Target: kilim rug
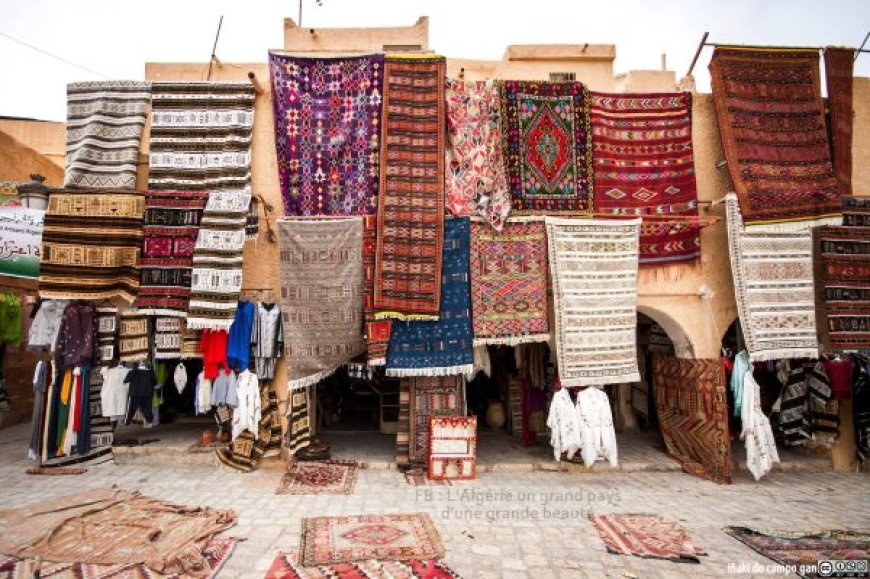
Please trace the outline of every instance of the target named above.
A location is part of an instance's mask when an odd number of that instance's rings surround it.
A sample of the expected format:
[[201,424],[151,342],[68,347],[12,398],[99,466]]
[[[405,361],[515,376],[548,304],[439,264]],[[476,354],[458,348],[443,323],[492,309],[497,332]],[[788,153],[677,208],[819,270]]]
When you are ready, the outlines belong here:
[[410,433],[410,380],[401,380],[399,390],[399,411],[397,421],[396,448],[396,464],[401,467],[407,467],[410,463],[409,453]]
[[511,210],[511,202],[504,167],[501,144],[502,138],[498,87],[491,81],[466,82],[461,80],[447,79],[446,91],[447,123],[446,171],[446,207],[453,216],[465,216],[478,215],[497,230],[501,230]]
[[365,215],[363,219],[363,272],[365,288],[365,304],[364,308],[365,322],[365,334],[367,353],[367,362],[369,366],[382,366],[386,364],[386,358],[392,322],[388,319],[377,319],[374,304],[375,263],[377,230],[377,215]]
[[278,166],[285,216],[346,215],[374,214],[377,202],[380,125],[384,70],[384,55],[326,58],[310,58],[296,57],[270,52],[269,59],[273,98]]
[[443,558],[445,551],[439,534],[430,516],[424,513],[376,515],[352,515],[336,517],[325,517],[303,518],[302,525],[303,530],[300,562],[307,566],[343,563],[373,559],[406,560],[420,559],[425,560]]
[[125,189],[136,189],[141,135],[151,95],[150,83],[138,81],[94,81],[67,84],[67,146],[64,185],[70,187]]
[[503,226],[502,231],[496,231],[482,223],[471,223],[470,269],[474,340],[474,346],[490,344],[514,345],[549,340],[547,297],[547,251],[546,230],[542,220],[531,221],[521,218],[514,218]]
[[410,402],[409,441],[408,450],[409,460],[414,463],[428,463],[429,438],[430,430],[429,419],[433,416],[466,416],[465,376],[457,376],[431,377],[414,377],[408,378],[410,394]]
[[815,272],[815,309],[820,345],[823,352],[857,351],[870,349],[870,227],[839,227],[826,226],[813,228],[813,264]]
[[834,173],[841,195],[852,195],[852,149],[854,112],[853,107],[853,73],[855,57],[855,50],[851,48],[826,47],[823,53],[830,119],[831,150]]
[[288,382],[290,390],[314,384],[333,373],[337,368],[365,350],[363,331],[363,311],[364,303],[362,261],[362,218],[354,217],[315,221],[287,220],[279,221],[281,280],[281,308],[283,317],[285,356],[288,369]]
[[210,566],[202,551],[215,535],[235,525],[237,516],[233,511],[173,504],[144,496],[139,493],[108,489],[97,489],[54,498],[49,503],[43,502],[18,508],[0,511],[0,553],[23,559],[41,559],[55,562],[72,561],[84,564],[106,565],[141,564],[159,573],[198,575]]
[[710,64],[711,82],[720,133],[729,170],[746,224],[790,222],[839,216],[839,193],[832,166],[820,86],[817,50],[771,49],[752,50],[720,46],[716,48]]
[[299,564],[297,552],[279,552],[267,575],[268,579],[426,579],[459,579],[458,575],[441,560],[414,560],[400,561],[371,559],[371,560],[306,567]]
[[297,462],[292,465],[284,475],[275,494],[281,495],[352,494],[355,486],[358,473],[359,465],[356,461],[334,460],[323,461]]
[[[762,555],[784,566],[816,568],[820,560],[865,560],[870,558],[870,534],[843,530],[831,530],[815,534],[785,533],[765,533],[745,527],[724,527],[725,532]],[[828,576],[817,572],[804,572],[800,577],[813,578]]]
[[218,462],[229,469],[242,472],[251,472],[256,466],[259,458],[256,454],[255,449],[256,440],[252,432],[246,429],[241,432],[231,443],[223,448],[215,449],[214,452]]
[[387,356],[386,375],[391,376],[440,376],[473,372],[473,335],[471,313],[469,262],[470,221],[467,217],[447,219],[444,226],[443,265],[441,274],[440,309],[438,321],[417,320],[407,321],[393,321]]
[[158,360],[175,359],[181,358],[182,350],[182,319],[174,317],[158,317],[154,319],[154,358]]
[[592,161],[592,137],[589,113],[589,96],[585,87],[577,82],[509,81],[502,82],[500,89],[503,151],[509,188],[514,211],[518,214],[590,214],[592,209],[593,172]]
[[227,330],[232,323],[242,283],[242,250],[245,240],[250,206],[251,148],[255,92],[252,83],[187,82],[187,83],[153,83],[150,150],[149,189],[207,191],[209,195],[203,214],[194,251],[188,321],[188,329]]
[[134,308],[125,308],[120,311],[119,318],[119,358],[121,362],[135,362],[147,360],[150,354],[150,336],[147,317]]
[[49,198],[42,238],[42,252],[39,277],[39,290],[41,298],[61,298],[98,300],[118,297],[130,303],[136,298],[140,275],[138,264],[142,237],[142,221],[144,210],[144,196],[127,192],[105,190],[100,192],[90,191],[55,190]]
[[843,218],[842,225],[848,227],[870,227],[870,197],[843,196],[841,200],[843,211]]
[[282,445],[282,427],[279,412],[278,400],[273,380],[260,381],[261,387],[261,417],[258,437],[255,443],[255,455],[259,458],[266,456],[278,456]]
[[145,193],[144,241],[140,264],[142,272],[137,305],[144,315],[185,316],[189,305],[193,256],[203,210],[208,199],[208,191],[158,191],[152,190]]
[[193,575],[206,579],[216,578],[238,543],[238,538],[212,538],[200,553],[206,562],[204,568],[182,574],[161,574],[141,564],[95,565],[94,564],[37,562],[33,559],[0,558],[0,577],[7,579],[33,579],[37,577],[51,579],[180,579]]
[[681,562],[700,563],[698,556],[707,555],[703,549],[694,545],[685,529],[674,521],[655,515],[631,514],[616,514],[596,515],[592,514],[590,519],[604,542],[608,551],[613,554],[632,555],[644,558],[658,558]]
[[97,331],[97,342],[96,363],[110,366],[117,360],[119,355],[118,346],[118,333],[119,329],[118,316],[118,312],[116,308],[109,306],[97,307],[97,315],[96,319]]
[[667,453],[681,464],[684,472],[720,483],[729,484],[731,480],[732,464],[731,459],[731,443],[729,434],[724,372],[718,359],[679,359],[656,353],[653,360],[653,386],[656,410]]
[[596,214],[643,217],[640,239],[640,265],[652,265],[697,259],[700,255],[700,231],[698,227],[664,228],[655,226],[679,218],[699,216],[692,143],[692,93],[609,94],[592,92],[590,96],[590,108],[595,186],[594,205]]
[[566,387],[611,384],[639,381],[636,348],[636,319],[638,256],[638,235],[640,220],[600,221],[581,219],[562,219],[546,217],[550,269],[554,293],[556,343],[558,370],[562,386]]
[[388,56],[385,61],[382,137],[374,293],[374,305],[380,318],[409,319],[420,316],[437,319],[440,301],[441,262],[445,204],[445,58],[423,55]]
[[744,228],[739,205],[735,194],[728,194],[726,201],[726,207],[729,248],[738,311],[746,347],[751,362],[791,358],[818,357],[818,342],[814,301],[812,251],[812,236],[810,230],[787,232],[768,232]]
[[298,450],[309,446],[311,439],[309,403],[309,398],[308,387],[288,392],[288,405],[286,413],[288,423],[286,447],[289,453],[293,454]]

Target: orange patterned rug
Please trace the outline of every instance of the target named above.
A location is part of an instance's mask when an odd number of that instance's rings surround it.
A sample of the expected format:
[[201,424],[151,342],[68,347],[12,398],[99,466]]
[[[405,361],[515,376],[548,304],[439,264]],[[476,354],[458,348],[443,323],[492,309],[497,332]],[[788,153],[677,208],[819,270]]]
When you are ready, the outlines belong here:
[[296,495],[319,494],[351,494],[354,489],[358,473],[359,465],[356,461],[330,460],[326,461],[298,462],[289,468],[282,478],[276,494]]
[[279,552],[267,575],[267,579],[411,579],[419,578],[432,579],[450,579],[460,577],[445,564],[437,559],[400,561],[371,559],[364,561],[307,567],[300,566],[296,552]]

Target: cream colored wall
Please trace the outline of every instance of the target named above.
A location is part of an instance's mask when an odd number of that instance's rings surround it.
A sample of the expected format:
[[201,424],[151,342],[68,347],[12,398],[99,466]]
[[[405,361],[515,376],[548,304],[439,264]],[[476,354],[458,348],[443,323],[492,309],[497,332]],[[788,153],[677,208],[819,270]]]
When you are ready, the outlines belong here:
[[12,137],[24,145],[38,152],[62,169],[64,169],[66,148],[66,124],[61,122],[20,119],[0,119],[0,131]]
[[447,77],[459,78],[464,68],[464,79],[472,81],[477,80],[500,79],[525,80],[548,80],[550,72],[574,72],[577,80],[584,83],[590,90],[609,92],[614,91],[613,61],[601,60],[575,61],[571,60],[550,61],[526,60],[499,61],[449,58],[447,62]]
[[414,25],[406,27],[372,28],[328,28],[324,29],[304,27],[300,28],[293,19],[286,18],[284,22],[284,49],[300,52],[381,52],[385,45],[395,45],[419,46],[422,51],[428,51],[428,17],[422,15]]
[[615,77],[615,92],[673,92],[677,90],[676,76],[674,71],[664,70],[634,70],[626,73],[620,74]]
[[870,196],[870,78],[864,77],[854,78],[853,99],[854,114],[852,154],[852,182],[854,195]]

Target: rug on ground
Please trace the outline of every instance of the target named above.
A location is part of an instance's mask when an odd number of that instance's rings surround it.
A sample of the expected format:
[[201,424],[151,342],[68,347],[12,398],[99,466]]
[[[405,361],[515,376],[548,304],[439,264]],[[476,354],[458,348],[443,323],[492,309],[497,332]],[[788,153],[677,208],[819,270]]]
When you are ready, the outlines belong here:
[[185,317],[189,305],[193,256],[203,210],[208,199],[208,191],[190,191],[152,190],[145,193],[144,241],[140,266],[142,272],[137,304],[142,314]]
[[766,232],[744,227],[740,207],[735,194],[729,194],[726,199],[727,227],[736,301],[746,347],[751,362],[791,358],[816,358],[818,354],[818,338],[816,332],[815,297],[813,287],[812,238],[810,229],[788,232]]
[[[596,213],[617,217],[643,217],[640,238],[640,265],[655,265],[695,259],[700,256],[700,228],[682,220],[699,216],[692,142],[692,93],[613,94],[592,92],[590,96],[590,112],[592,132],[593,160],[595,171],[594,207]],[[683,222],[684,227],[664,227],[672,221]]]
[[466,416],[465,377],[461,375],[436,377],[414,377],[408,378],[410,394],[409,446],[408,450],[409,460],[414,463],[428,464],[430,429],[429,419],[433,416]]
[[391,560],[436,559],[444,557],[445,551],[439,534],[430,516],[424,513],[373,515],[351,515],[345,516],[304,518],[302,522],[303,531],[300,561],[306,566],[353,562],[374,559]]
[[717,47],[710,63],[711,84],[721,138],[728,167],[746,224],[786,222],[835,217],[840,213],[838,186],[833,172],[819,79],[819,55],[817,49],[746,49],[730,47]]
[[280,495],[340,494],[351,494],[354,489],[360,464],[355,461],[337,460],[323,461],[299,462],[294,463],[283,476],[276,493]]
[[39,280],[39,291],[42,298],[102,300],[116,297],[131,303],[136,297],[140,281],[139,260],[142,237],[142,222],[145,205],[143,196],[125,191],[95,190],[62,190],[51,192],[45,217],[42,239],[42,251]]
[[653,388],[655,395],[655,405],[662,435],[667,453],[681,464],[684,472],[720,483],[730,483],[732,468],[724,372],[718,359],[678,359],[657,352],[653,359]]
[[380,126],[384,68],[384,55],[325,58],[304,58],[270,52],[269,61],[273,98],[278,165],[285,216],[342,215],[374,214],[377,199]]
[[386,375],[391,376],[440,376],[470,373],[473,369],[473,335],[471,313],[469,266],[470,221],[467,217],[445,219],[442,262],[439,319],[435,321],[421,320],[404,321],[393,320],[387,355]]
[[414,559],[402,561],[377,559],[352,562],[309,566],[302,566],[299,562],[297,552],[280,552],[273,562],[267,575],[268,579],[434,579],[458,579],[459,575],[452,570],[442,561],[436,559],[424,560]]
[[[198,573],[174,573],[166,574],[157,572],[140,563],[124,563],[112,565],[102,565],[64,562],[58,563],[50,563],[33,559],[20,559],[12,557],[4,559],[0,555],[0,577],[7,579],[33,579],[37,577],[48,579],[182,579]],[[207,565],[199,576],[205,579],[212,579],[216,578],[234,550],[238,540],[234,538],[212,538],[201,551]]]
[[497,230],[501,230],[511,210],[511,202],[502,158],[500,109],[498,87],[491,81],[466,82],[461,80],[447,79],[446,92],[447,122],[446,173],[446,207],[453,216],[465,216],[478,215]]
[[636,556],[646,558],[658,558],[685,562],[700,563],[698,556],[707,555],[703,549],[694,545],[685,529],[674,521],[655,515],[633,514],[612,514],[596,515],[592,514],[590,518],[610,553]]
[[636,347],[636,319],[638,260],[638,236],[640,220],[607,220],[565,219],[546,217],[550,269],[552,277],[555,312],[555,338],[560,381],[564,387],[598,385],[639,381]]
[[470,271],[474,336],[474,345],[515,345],[549,340],[547,297],[547,249],[546,232],[543,220],[530,221],[524,218],[514,218],[505,224],[500,232],[484,224],[471,223]]
[[[865,560],[870,558],[870,534],[843,530],[832,530],[811,534],[772,532],[764,532],[744,527],[724,527],[725,532],[762,555],[784,566],[816,568],[820,561],[841,560]],[[827,576],[817,572],[804,572],[800,577],[811,578]]]
[[311,385],[330,375],[339,367],[365,350],[363,331],[364,285],[361,259],[363,240],[362,217],[352,217],[316,221],[284,220],[278,222],[281,275],[281,305],[285,335],[285,354],[288,371],[288,385],[291,390]]
[[209,195],[203,213],[194,252],[187,328],[194,330],[206,329],[227,330],[232,323],[242,283],[242,254],[251,203],[251,147],[255,93],[252,83],[189,82],[189,83],[153,83],[149,172],[149,189],[207,191]]
[[501,82],[500,89],[503,152],[509,189],[515,214],[591,214],[592,208],[593,173],[592,160],[592,136],[590,124],[588,90],[578,82],[507,81]]
[[408,319],[420,316],[437,319],[440,300],[441,260],[445,204],[445,152],[445,102],[444,98],[446,62],[443,57],[424,55],[386,56],[384,80],[383,129],[380,175],[374,292],[374,306],[378,311],[378,317]]
[[91,81],[67,84],[67,120],[65,186],[79,188],[136,189],[141,136],[151,95],[151,83],[139,81]]
[[236,517],[234,511],[178,505],[146,497],[136,492],[99,489],[55,498],[51,502],[0,511],[0,553],[19,558],[41,558],[47,561],[103,565],[142,564],[155,571],[166,574],[207,575],[211,565],[203,552],[209,541],[217,534],[235,525]]

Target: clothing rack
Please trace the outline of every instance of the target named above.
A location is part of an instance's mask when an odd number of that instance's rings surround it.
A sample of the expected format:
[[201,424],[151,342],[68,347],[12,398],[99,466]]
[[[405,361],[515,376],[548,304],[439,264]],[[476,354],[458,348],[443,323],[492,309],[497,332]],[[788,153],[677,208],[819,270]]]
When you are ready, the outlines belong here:
[[[709,35],[709,31],[705,31],[702,36],[688,70],[685,76],[690,76],[704,47],[708,46],[753,49],[770,49],[793,50],[809,50],[824,51],[826,47],[795,46],[783,47],[777,47],[754,45],[728,44],[723,43],[707,42]],[[864,48],[870,34],[869,32],[860,46],[855,52],[855,60],[862,53],[870,53],[870,49]]]

